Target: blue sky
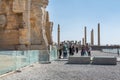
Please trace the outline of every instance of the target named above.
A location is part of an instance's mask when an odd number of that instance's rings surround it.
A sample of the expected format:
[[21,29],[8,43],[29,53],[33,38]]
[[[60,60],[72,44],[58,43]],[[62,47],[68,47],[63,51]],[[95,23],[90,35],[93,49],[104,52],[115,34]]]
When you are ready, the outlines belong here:
[[84,31],[84,26],[88,27],[87,28],[87,42],[90,42],[90,33],[91,29],[94,29],[94,40],[96,45],[97,43],[97,26],[99,22],[101,26],[101,43],[102,45],[109,44],[120,44],[120,0],[50,0],[47,9],[49,12],[50,20],[54,22],[53,33],[53,38],[54,42],[57,42],[57,28],[59,23],[61,27],[61,41],[66,40],[76,40],[80,41],[84,36],[83,37]]

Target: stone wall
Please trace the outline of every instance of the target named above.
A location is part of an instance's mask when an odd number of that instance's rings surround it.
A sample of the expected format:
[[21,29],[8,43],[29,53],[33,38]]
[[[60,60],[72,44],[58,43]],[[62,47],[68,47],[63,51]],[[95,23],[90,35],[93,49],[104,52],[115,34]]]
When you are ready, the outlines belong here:
[[52,31],[53,23],[49,21],[49,14],[46,10],[46,6],[47,6],[49,1],[47,0],[0,0],[0,50],[10,49],[13,50],[24,50],[28,49],[39,50],[41,49],[44,50],[48,49],[48,47],[51,43],[52,45]]

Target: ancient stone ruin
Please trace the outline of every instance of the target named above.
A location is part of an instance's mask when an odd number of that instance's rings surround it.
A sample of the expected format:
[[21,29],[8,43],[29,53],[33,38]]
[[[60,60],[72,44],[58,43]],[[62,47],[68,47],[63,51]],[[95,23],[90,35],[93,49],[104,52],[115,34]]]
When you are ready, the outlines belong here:
[[0,0],[0,49],[3,50],[42,50],[40,49],[44,50],[47,49],[50,44],[52,44],[52,31],[53,23],[49,21],[49,14],[47,10],[46,12],[46,7],[48,4],[48,0]]

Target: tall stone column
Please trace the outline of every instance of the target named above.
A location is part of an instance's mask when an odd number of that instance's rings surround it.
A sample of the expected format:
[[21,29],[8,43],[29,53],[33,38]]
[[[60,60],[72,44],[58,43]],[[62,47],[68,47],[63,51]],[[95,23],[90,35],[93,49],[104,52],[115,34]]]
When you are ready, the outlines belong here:
[[79,45],[81,46],[81,41],[79,41]]
[[100,46],[100,23],[98,23],[98,46]]
[[91,45],[94,45],[94,30],[92,28],[91,35]]
[[80,40],[79,42],[79,49],[80,49],[82,45]]
[[52,34],[53,22],[52,23],[49,19],[49,13],[50,12],[46,11],[46,26],[45,27],[46,35],[48,42],[49,45],[52,45],[53,41],[52,38]]
[[59,56],[59,52],[60,42],[60,25],[58,23],[58,37],[57,35],[58,39],[58,47],[57,56]]
[[84,41],[86,45],[87,42],[87,29],[85,25],[84,32]]
[[26,5],[26,12],[25,10],[24,16],[26,16],[26,17],[25,21],[26,19],[26,23],[28,31],[27,35],[28,37],[28,42],[26,44],[30,46],[31,42],[30,32],[31,32],[30,17],[30,13],[31,7],[31,0],[27,0]]
[[82,45],[85,45],[85,41],[83,37],[82,40]]
[[58,23],[58,47],[60,44],[60,25]]

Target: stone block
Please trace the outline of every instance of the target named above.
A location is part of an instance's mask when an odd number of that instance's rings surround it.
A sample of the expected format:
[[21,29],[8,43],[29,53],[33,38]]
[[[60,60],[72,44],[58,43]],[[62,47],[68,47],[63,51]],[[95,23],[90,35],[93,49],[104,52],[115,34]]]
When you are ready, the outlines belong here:
[[116,65],[117,63],[117,58],[113,56],[96,56],[98,57],[93,57],[93,59],[92,64],[101,65]]
[[7,30],[5,31],[1,31],[0,34],[0,45],[3,45],[1,46],[6,45],[12,45],[19,44],[19,37],[18,39],[19,32],[16,30]]
[[19,29],[19,43],[21,44],[25,44],[29,43],[28,34],[28,30],[26,29]]
[[68,63],[71,64],[90,64],[90,60],[91,62],[90,57],[86,56],[77,57],[71,56],[70,56],[68,59]]
[[13,12],[18,13],[20,13],[24,11],[25,9],[25,0],[14,0],[13,3]]
[[0,29],[5,27],[7,20],[6,21],[6,16],[4,15],[0,15]]
[[31,50],[45,50],[45,46],[41,45],[31,45]]
[[28,50],[29,48],[29,46],[25,45],[18,45],[17,48],[19,50]]
[[11,45],[6,44],[8,45],[1,45],[0,43],[0,50],[15,50],[15,46]]

